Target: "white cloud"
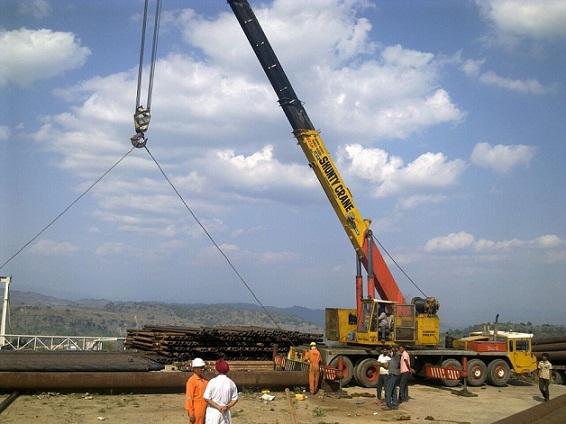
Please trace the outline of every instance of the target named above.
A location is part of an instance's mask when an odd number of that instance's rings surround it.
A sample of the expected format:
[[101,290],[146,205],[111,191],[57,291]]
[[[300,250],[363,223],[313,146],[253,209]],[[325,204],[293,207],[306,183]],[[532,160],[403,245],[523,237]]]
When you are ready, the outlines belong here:
[[469,247],[473,245],[474,241],[474,236],[468,233],[464,232],[457,233],[451,233],[446,236],[442,237],[437,237],[430,240],[425,244],[425,250],[429,252],[443,252],[448,251],[461,250]]
[[437,194],[433,195],[416,195],[401,199],[399,202],[400,206],[404,209],[412,209],[417,207],[421,205],[433,203],[441,203],[445,201],[448,197],[446,195]]
[[565,242],[555,235],[545,235],[537,238],[530,243],[533,245],[542,248],[551,248],[563,246],[565,245]]
[[[345,2],[335,0],[285,1],[275,0],[269,9],[261,5],[254,6],[254,12],[275,51],[286,69],[295,68],[299,70],[309,63],[332,67],[336,67],[362,53],[368,54],[374,52],[377,46],[368,39],[372,27],[366,18],[356,18],[356,9],[374,7],[365,0],[356,0]],[[257,64],[257,60],[249,46],[241,29],[231,13],[224,13],[214,20],[205,19],[197,15],[190,8],[175,17],[170,17],[182,28],[184,39],[221,65],[239,72],[252,69],[257,77],[264,78]],[[293,31],[287,30],[291,21]]]
[[0,125],[0,141],[8,139],[10,136],[11,132],[9,128],[9,127]]
[[34,244],[29,250],[30,253],[38,255],[47,256],[72,256],[81,249],[79,247],[68,242],[57,242],[53,240],[43,239]]
[[[312,107],[316,116],[324,117],[324,129],[329,128],[334,133],[343,132],[346,127],[350,138],[353,133],[372,138],[406,138],[431,126],[464,120],[465,114],[452,101],[448,92],[442,88],[438,88],[438,65],[432,54],[405,49],[398,45],[384,48],[379,61],[369,60],[356,65],[336,69],[319,66],[310,78],[315,81],[320,81],[315,92],[309,95],[314,99],[306,105],[309,109]],[[306,90],[313,91],[312,83]]]
[[483,254],[518,252],[532,247],[541,250],[563,250],[566,245],[566,242],[555,235],[547,235],[541,236],[533,240],[524,240],[516,239],[497,241],[482,239],[477,240],[473,235],[463,231],[456,233],[451,233],[446,236],[438,237],[428,240],[424,248],[426,252],[449,252],[468,251]]
[[484,64],[485,63],[485,59],[480,60],[476,60],[468,59],[464,61],[463,62],[460,67],[467,76],[472,77],[477,77],[480,73],[481,68]]
[[79,68],[85,63],[90,51],[87,47],[80,47],[80,41],[70,32],[55,32],[48,29],[33,30],[23,29],[11,31],[0,30],[0,56],[2,60],[0,67],[0,87],[9,81],[22,86],[26,86],[37,80],[50,78],[59,75],[68,70]]
[[111,256],[123,253],[126,248],[125,244],[120,242],[108,242],[98,247],[94,253],[98,256]]
[[462,52],[460,51],[445,61],[456,65],[470,78],[478,78],[479,81],[485,84],[520,93],[539,95],[557,93],[560,88],[560,84],[556,83],[545,85],[535,79],[515,79],[503,77],[492,71],[488,71],[483,73],[481,71],[482,66],[486,63],[486,59],[478,60],[466,59],[462,58]]
[[485,73],[480,76],[479,80],[486,84],[497,86],[497,87],[517,92],[537,95],[541,95],[549,93],[557,93],[559,85],[555,83],[551,85],[545,86],[535,79],[529,79],[525,80],[505,78],[500,76],[495,73],[490,71]]
[[50,3],[46,0],[19,0],[18,5],[18,13],[22,15],[30,15],[35,18],[39,19],[47,17],[51,15],[52,9]]
[[273,197],[267,192],[272,191],[277,194],[281,190],[309,189],[316,186],[315,177],[307,166],[296,164],[283,164],[276,159],[273,154],[273,146],[269,145],[248,156],[238,155],[231,149],[223,150],[216,153],[217,159],[211,161],[216,169],[222,169],[222,173],[217,176],[227,187],[227,191],[238,187],[243,193],[248,192],[256,195],[260,192],[266,192],[265,196]]
[[[286,2],[276,0],[271,9],[256,8],[255,12],[301,100],[305,101],[308,112],[318,125],[334,134],[344,133],[344,128],[370,138],[404,138],[429,126],[462,120],[465,115],[451,100],[448,92],[439,87],[439,64],[433,54],[403,48],[400,44],[381,48],[368,40],[371,26],[367,20],[355,18],[355,8],[374,7],[364,1],[341,2],[333,1]],[[205,20],[189,9],[179,18],[186,40],[210,57],[210,62],[229,71],[229,75],[245,75],[245,80],[267,88],[269,94],[266,98],[272,103],[275,97],[239,27],[230,14],[221,15],[218,20]],[[287,31],[289,22],[293,22],[293,31]]]
[[488,143],[478,143],[474,148],[471,157],[472,162],[477,166],[491,169],[496,173],[504,175],[509,173],[514,168],[519,166],[528,167],[536,154],[537,150],[535,147],[523,145],[501,145],[492,146]]
[[476,0],[482,13],[495,27],[498,33],[499,41],[505,43],[512,43],[516,39],[530,38],[535,39],[549,39],[566,38],[566,3],[562,0]]
[[[167,165],[166,173],[190,198],[197,213],[225,211],[230,201],[311,203],[314,191],[319,192],[318,184],[288,132],[285,140],[276,139],[272,127],[286,124],[273,92],[233,16],[225,12],[216,19],[203,19],[186,10],[176,22],[187,35],[189,54],[173,53],[161,58],[156,67],[148,146],[160,162]],[[406,137],[434,125],[461,121],[465,115],[451,100],[449,93],[439,85],[439,64],[433,54],[404,48],[399,45],[381,48],[368,42],[369,23],[355,17],[355,9],[367,2],[325,2],[275,2],[272,6],[283,10],[256,10],[266,31],[273,26],[274,39],[270,39],[295,87],[308,102],[309,114],[337,139],[346,132],[350,140],[353,131],[359,134],[360,143],[384,137]],[[89,79],[75,86],[57,90],[57,94],[72,105],[67,112],[43,117],[44,125],[34,136],[41,146],[60,157],[59,166],[82,179],[84,188],[110,167],[130,146],[128,139],[133,131],[132,112],[138,70],[133,68],[124,72]],[[143,150],[136,150],[111,173],[112,184],[100,184],[94,194],[101,209],[95,212],[98,218],[119,224],[122,230],[165,234],[194,233],[193,228],[181,224],[173,211],[177,210],[178,201],[158,175],[150,174],[157,169]],[[367,149],[346,159],[352,161],[354,174],[360,162],[372,172],[358,177],[374,181],[377,196],[418,188],[441,189],[455,185],[466,166],[462,160],[449,161],[443,154],[427,153],[405,167],[402,160],[378,149]],[[292,31],[279,30],[281,24],[288,28],[289,17],[299,26]],[[297,20],[297,11],[317,18],[313,20]],[[324,31],[313,31],[313,25],[324,27]],[[97,116],[97,125],[92,125],[92,116]],[[161,220],[152,217],[160,211]]]
[[441,153],[426,153],[420,156],[406,166],[401,158],[388,155],[384,150],[373,148],[368,149],[358,144],[347,145],[345,149],[339,152],[339,161],[347,166],[347,171],[358,178],[371,181],[376,184],[375,193],[378,197],[416,189],[444,189],[456,185],[460,176],[466,168],[465,161],[458,159],[450,161]]
[[365,148],[359,144],[350,144],[338,153],[338,161],[343,163],[349,166],[348,172],[356,176],[376,183],[381,184],[388,178],[398,172],[404,165],[402,158],[395,156],[391,156],[384,150],[376,148]]

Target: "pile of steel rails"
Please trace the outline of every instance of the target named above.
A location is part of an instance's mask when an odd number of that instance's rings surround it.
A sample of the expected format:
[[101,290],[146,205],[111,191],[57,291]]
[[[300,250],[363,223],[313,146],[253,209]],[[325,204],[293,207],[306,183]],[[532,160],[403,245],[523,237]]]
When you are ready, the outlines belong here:
[[536,357],[540,360],[544,352],[548,353],[550,358],[551,363],[557,362],[562,362],[566,361],[566,336],[556,336],[558,337],[537,338],[533,339],[532,344],[532,350]]
[[278,346],[278,352],[286,354],[292,346],[322,341],[322,334],[317,334],[259,327],[238,326],[232,327],[202,327],[198,328],[171,326],[152,326],[146,325],[140,330],[128,330],[125,344],[125,348],[154,353],[151,358],[159,363],[170,364],[180,361],[186,361],[199,357],[205,360],[214,360],[220,358],[239,361],[267,361],[272,360],[274,344]]
[[542,360],[542,354],[546,352],[549,356],[549,360],[552,365],[552,375],[551,379],[554,384],[566,384],[566,335],[559,336],[533,339],[532,344],[532,351],[539,361]]

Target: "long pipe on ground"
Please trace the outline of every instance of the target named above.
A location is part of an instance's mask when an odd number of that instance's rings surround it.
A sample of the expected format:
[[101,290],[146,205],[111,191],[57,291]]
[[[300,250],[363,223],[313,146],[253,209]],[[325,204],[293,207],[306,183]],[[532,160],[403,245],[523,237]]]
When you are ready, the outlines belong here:
[[[181,393],[185,390],[187,380],[193,374],[189,372],[159,372],[154,372],[0,372],[0,391],[5,391],[72,390],[77,391],[81,390],[90,391],[98,390],[105,391],[124,391],[142,393],[160,393],[164,392]],[[278,388],[308,386],[308,371],[264,371],[258,372],[232,371],[227,374],[239,387]],[[208,371],[204,376],[209,379],[216,375]]]
[[15,391],[3,401],[0,405],[0,414],[12,404],[17,397],[19,397],[19,394],[21,394],[17,391]]
[[523,411],[493,423],[494,424],[562,424],[566,422],[566,394],[562,395]]
[[555,336],[555,337],[535,338],[532,341],[533,346],[539,344],[544,344],[555,343],[566,342],[566,336]]
[[550,351],[555,351],[566,350],[566,342],[561,342],[559,343],[549,343],[534,345],[532,347],[533,352],[535,351],[539,352]]

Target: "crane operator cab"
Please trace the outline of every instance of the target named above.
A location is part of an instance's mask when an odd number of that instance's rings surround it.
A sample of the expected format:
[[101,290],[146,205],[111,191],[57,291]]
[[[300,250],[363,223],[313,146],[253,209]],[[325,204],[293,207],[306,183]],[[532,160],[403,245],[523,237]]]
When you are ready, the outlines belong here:
[[404,344],[418,346],[436,346],[440,343],[439,319],[436,313],[439,305],[435,298],[414,298],[410,304],[399,304],[395,302],[369,298],[361,300],[361,310],[358,317],[355,309],[337,309],[327,308],[326,313],[326,336],[328,340],[346,341],[350,344],[365,345]]

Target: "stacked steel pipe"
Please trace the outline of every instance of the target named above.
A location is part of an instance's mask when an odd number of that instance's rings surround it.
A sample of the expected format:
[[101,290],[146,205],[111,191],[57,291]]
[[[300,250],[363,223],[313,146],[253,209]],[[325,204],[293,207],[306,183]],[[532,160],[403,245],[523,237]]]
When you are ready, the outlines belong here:
[[533,339],[532,344],[532,350],[539,361],[543,353],[549,353],[549,359],[551,363],[555,360],[563,361],[566,360],[566,336],[556,336],[558,337],[553,337]]
[[256,327],[243,326],[229,327],[199,327],[155,326],[146,325],[140,330],[128,330],[125,345],[126,349],[135,349],[155,354],[152,359],[158,362],[168,364],[180,361],[185,361],[198,357],[208,361],[223,358],[227,360],[248,361],[272,360],[273,346],[277,344],[279,353],[287,353],[292,346],[322,341],[322,334],[305,333],[294,331]]

